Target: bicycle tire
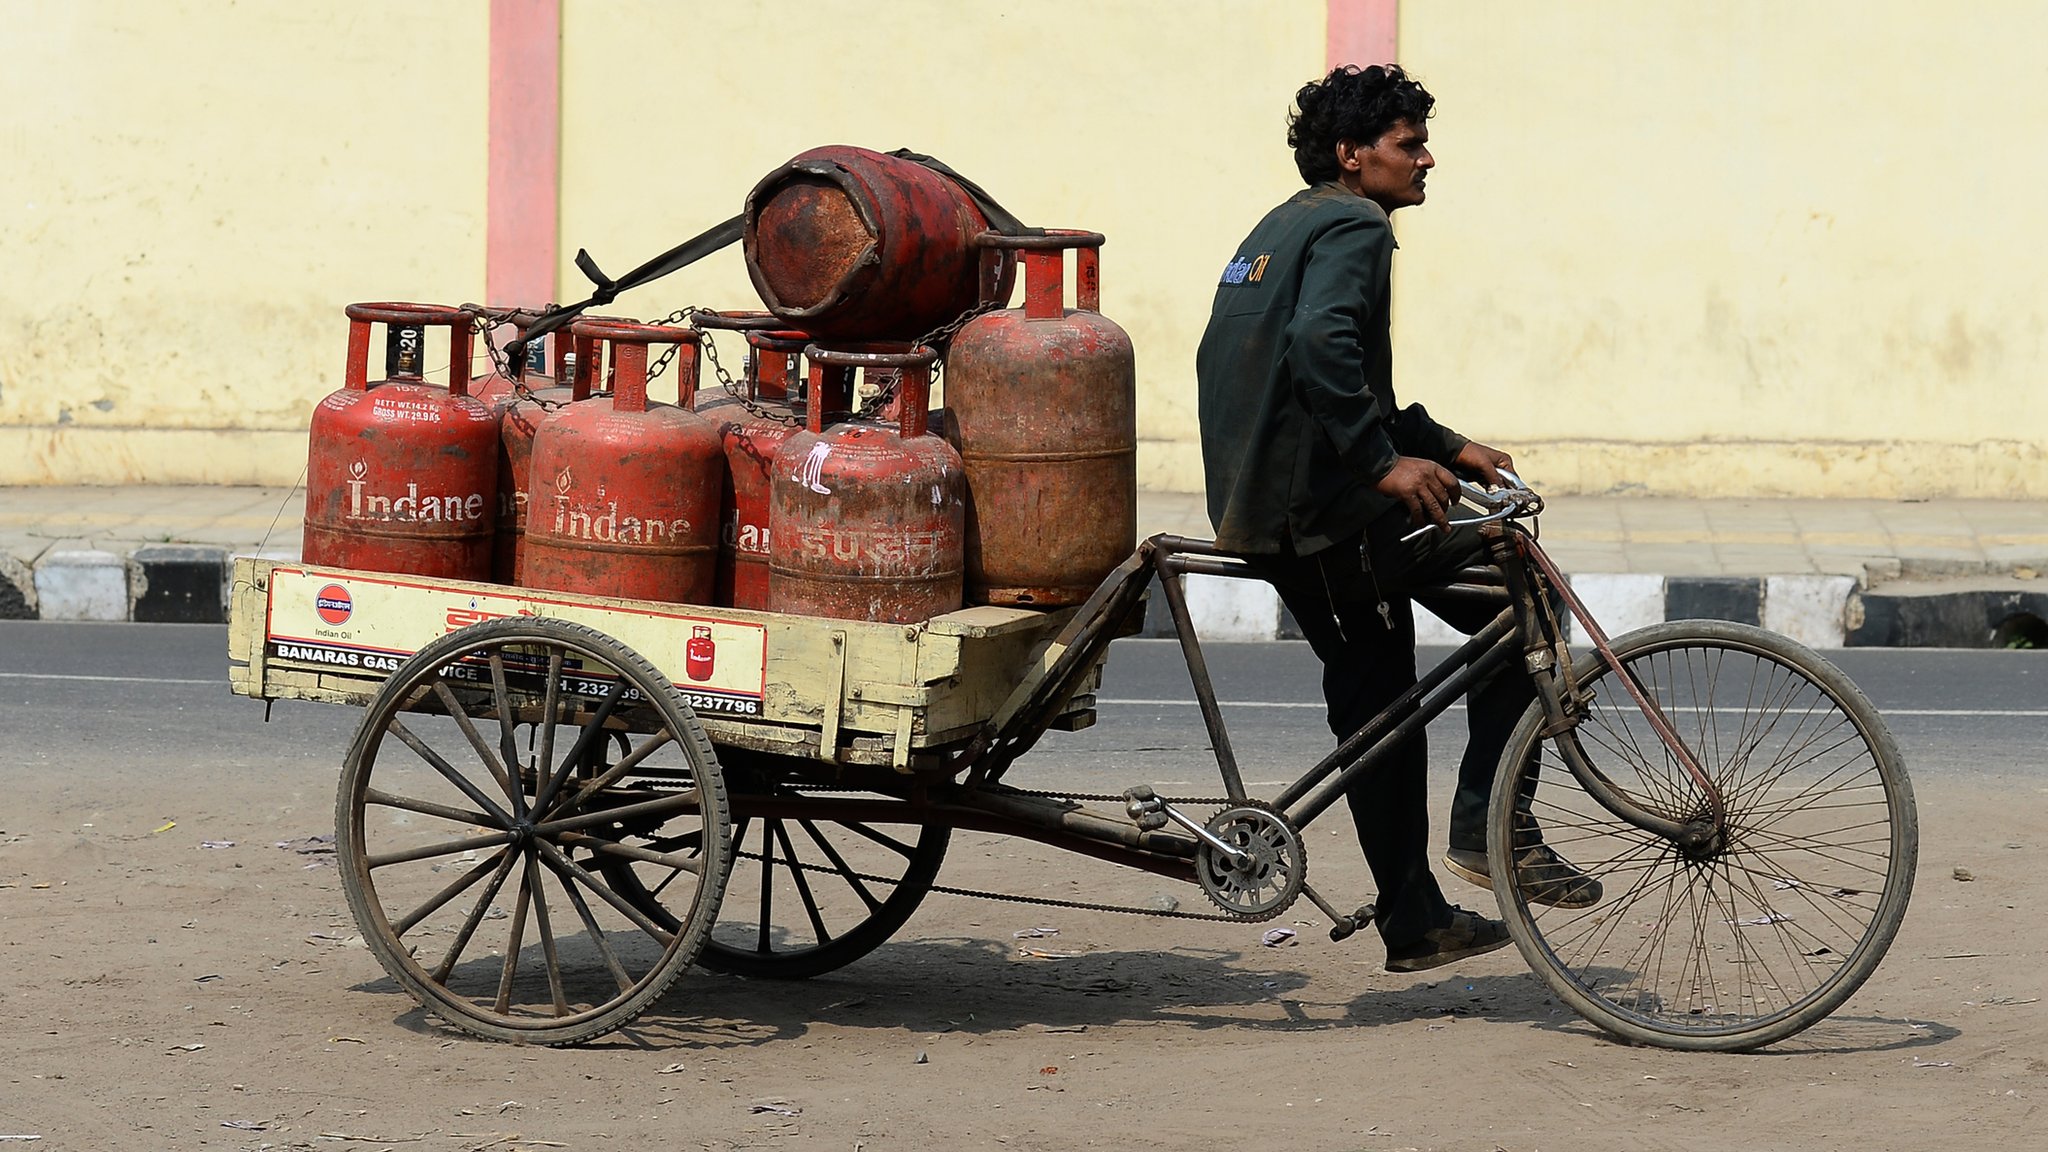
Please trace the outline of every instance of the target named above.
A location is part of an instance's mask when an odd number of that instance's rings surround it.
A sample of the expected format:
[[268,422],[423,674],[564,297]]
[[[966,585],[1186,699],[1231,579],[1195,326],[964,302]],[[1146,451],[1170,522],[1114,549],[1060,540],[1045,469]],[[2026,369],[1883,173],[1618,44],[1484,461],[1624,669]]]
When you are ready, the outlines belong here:
[[[1729,832],[1723,844],[1692,852],[1620,820],[1589,795],[1542,732],[1548,722],[1535,704],[1512,735],[1496,778],[1489,817],[1488,864],[1507,925],[1524,958],[1562,1000],[1599,1027],[1627,1041],[1682,1050],[1743,1052],[1782,1040],[1815,1024],[1844,1003],[1874,971],[1904,919],[1917,857],[1917,817],[1904,763],[1878,712],[1847,676],[1817,653],[1781,635],[1730,621],[1671,621],[1630,633],[1611,644],[1617,659],[1634,673],[1724,796]],[[1704,796],[1650,729],[1640,710],[1601,660],[1581,684],[1595,693],[1588,715],[1570,731],[1592,764],[1635,802],[1671,819],[1686,820],[1705,810]],[[1592,907],[1566,908],[1535,903],[1507,864],[1539,839],[1607,889]],[[1667,948],[1674,934],[1687,937],[1673,973]]]

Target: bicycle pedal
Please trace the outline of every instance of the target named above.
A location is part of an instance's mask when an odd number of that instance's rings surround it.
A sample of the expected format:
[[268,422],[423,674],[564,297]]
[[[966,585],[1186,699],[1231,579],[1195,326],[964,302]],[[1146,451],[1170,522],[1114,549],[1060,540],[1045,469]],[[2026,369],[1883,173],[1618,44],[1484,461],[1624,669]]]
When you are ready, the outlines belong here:
[[1126,789],[1124,794],[1128,814],[1142,831],[1154,831],[1164,828],[1169,821],[1167,805],[1164,799],[1160,798],[1150,786],[1141,785]]
[[1373,922],[1377,916],[1376,904],[1365,903],[1348,916],[1337,917],[1329,933],[1331,941],[1342,941]]

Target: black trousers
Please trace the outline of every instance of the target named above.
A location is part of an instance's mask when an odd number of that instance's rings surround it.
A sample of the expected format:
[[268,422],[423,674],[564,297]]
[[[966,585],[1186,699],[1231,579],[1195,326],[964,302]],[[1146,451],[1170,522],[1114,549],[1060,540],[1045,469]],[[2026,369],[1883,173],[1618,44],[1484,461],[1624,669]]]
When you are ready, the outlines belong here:
[[[1485,562],[1485,549],[1476,529],[1436,530],[1405,544],[1399,538],[1413,529],[1403,508],[1377,519],[1359,536],[1312,555],[1245,557],[1274,586],[1323,664],[1328,725],[1341,743],[1417,682],[1412,604],[1418,601],[1450,625],[1470,635],[1493,620],[1497,609],[1431,596],[1430,588],[1450,582],[1461,568]],[[1346,796],[1364,853],[1377,885],[1380,932],[1389,945],[1405,944],[1450,921],[1450,906],[1429,868],[1426,738],[1419,732],[1349,790]],[[1450,847],[1484,851],[1488,803],[1494,776],[1512,729],[1535,696],[1532,683],[1516,662],[1474,686],[1467,698],[1469,732],[1449,821]]]

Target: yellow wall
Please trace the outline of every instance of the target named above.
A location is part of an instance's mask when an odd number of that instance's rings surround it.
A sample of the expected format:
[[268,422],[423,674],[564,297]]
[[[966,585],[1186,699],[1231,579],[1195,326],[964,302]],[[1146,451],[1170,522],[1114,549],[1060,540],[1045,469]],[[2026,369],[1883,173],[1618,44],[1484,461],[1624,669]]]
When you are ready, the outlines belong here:
[[[830,143],[924,151],[974,179],[1026,223],[1104,232],[1102,310],[1133,336],[1140,376],[1140,484],[1150,487],[1200,488],[1192,361],[1219,271],[1253,220],[1300,184],[1284,142],[1285,100],[1322,66],[1324,5],[1319,1],[1175,0],[1171,3],[1059,0],[1000,4],[937,0],[817,0],[798,6],[766,0],[680,5],[618,0],[573,0],[564,11],[562,294],[582,298],[588,287],[571,261],[581,245],[613,276],[736,212],[759,177],[805,148]],[[737,245],[620,300],[614,309],[648,317],[688,305],[759,308]]]
[[[1907,0],[1649,6],[1624,0],[1535,5],[1503,1],[1403,5],[1400,54],[1440,97],[1430,204],[1397,216],[1397,380],[1450,424],[1517,452],[1531,478],[1552,490],[1748,495],[2048,496],[2048,363],[2038,322],[2048,218],[2034,208],[2048,15],[2035,3],[1983,1],[1950,14]],[[333,0],[266,4],[0,1],[8,48],[0,84],[0,483],[291,482],[300,472],[310,405],[340,382],[345,301],[388,297],[458,302],[482,293],[488,55],[484,0],[428,6]],[[1281,133],[1291,91],[1324,65],[1322,0],[934,0],[692,3],[568,0],[563,7],[561,296],[584,294],[574,250],[586,246],[613,275],[735,211],[757,177],[798,150],[827,141],[926,150],[976,178],[1028,222],[1105,231],[1103,310],[1130,330],[1139,351],[1142,482],[1158,488],[1198,489],[1191,362],[1217,272],[1251,222],[1298,186]],[[620,300],[611,311],[653,317],[686,304],[744,308],[754,301],[736,248]]]
[[0,1],[5,46],[0,84],[0,483],[291,482],[302,473],[311,404],[340,383],[347,328],[340,307],[350,300],[406,298],[457,302],[482,292],[487,10],[480,4],[422,6],[390,0],[301,0],[272,4]]
[[1586,0],[1570,4],[1404,4],[1400,54],[1439,96],[1430,202],[1398,216],[1397,369],[1402,384],[1459,427],[1517,452],[1531,481],[1559,490],[1745,495],[2048,496],[2048,357],[2043,343],[2048,215],[2040,210],[2048,9],[2025,1],[1948,6],[1898,0],[1668,4]]

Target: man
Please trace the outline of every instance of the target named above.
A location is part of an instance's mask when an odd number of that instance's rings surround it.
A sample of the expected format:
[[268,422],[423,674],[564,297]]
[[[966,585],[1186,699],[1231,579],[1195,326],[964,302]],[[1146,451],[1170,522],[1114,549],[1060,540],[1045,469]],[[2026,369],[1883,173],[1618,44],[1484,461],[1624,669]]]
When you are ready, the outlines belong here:
[[[1423,202],[1434,161],[1426,144],[1434,98],[1398,66],[1344,67],[1299,90],[1287,137],[1306,188],[1265,216],[1227,264],[1198,355],[1199,404],[1209,509],[1219,546],[1241,555],[1273,583],[1323,664],[1329,725],[1341,742],[1416,682],[1411,595],[1469,632],[1494,615],[1433,601],[1426,590],[1485,557],[1475,529],[1452,529],[1447,517],[1461,473],[1496,484],[1512,458],[1439,425],[1420,404],[1398,407],[1392,385],[1389,313],[1392,211]],[[1379,891],[1379,923],[1390,971],[1418,971],[1502,947],[1510,940],[1502,923],[1450,905],[1429,869],[1425,744],[1418,733],[1346,796]],[[1463,879],[1487,887],[1486,818],[1492,779],[1512,727],[1534,696],[1527,676],[1516,670],[1475,687],[1469,698],[1470,736],[1452,809],[1447,867]],[[1518,879],[1529,899],[1579,908],[1597,901],[1599,885],[1538,844],[1518,861]],[[1413,526],[1434,523],[1438,529],[1404,544]]]

